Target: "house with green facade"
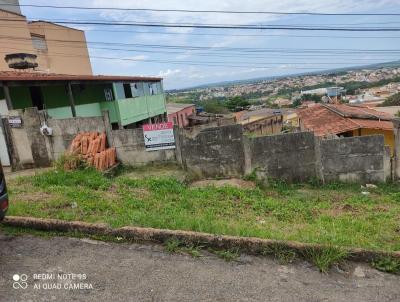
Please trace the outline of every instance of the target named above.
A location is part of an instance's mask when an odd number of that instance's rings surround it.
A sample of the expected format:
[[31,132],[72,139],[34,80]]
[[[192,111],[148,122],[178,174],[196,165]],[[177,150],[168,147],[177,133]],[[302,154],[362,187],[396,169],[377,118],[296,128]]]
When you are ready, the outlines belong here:
[[75,75],[64,75],[33,72],[0,71],[0,113],[4,115],[8,109],[23,109],[29,107],[36,107],[40,110],[46,110],[49,117],[60,119],[76,117],[86,117],[101,116],[104,109],[109,111],[110,120],[114,127],[124,127],[131,128],[138,127],[144,123],[166,121],[166,102],[161,78],[151,77]]

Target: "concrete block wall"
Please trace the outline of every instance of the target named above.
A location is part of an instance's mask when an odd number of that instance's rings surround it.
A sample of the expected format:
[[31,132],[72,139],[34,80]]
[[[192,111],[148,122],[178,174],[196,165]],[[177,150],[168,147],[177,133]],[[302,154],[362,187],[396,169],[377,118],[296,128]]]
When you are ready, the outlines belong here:
[[243,141],[242,125],[230,125],[220,127],[201,129],[194,128],[190,130],[186,129],[178,129],[178,147],[180,155],[178,156],[179,160],[183,167],[196,176],[204,178],[221,177],[229,177],[234,176],[239,177],[244,174],[244,163],[245,159]]
[[361,182],[365,183],[384,182],[387,175],[385,171],[386,150],[384,146],[384,136],[376,135],[378,136],[367,136],[344,138],[339,139],[321,140],[320,145],[322,176],[325,182],[339,181],[348,182]]
[[296,133],[250,138],[246,139],[246,173],[257,172],[258,177],[265,178],[275,178],[284,179],[290,182],[301,182],[317,177],[316,169],[315,139],[313,134],[309,132]]

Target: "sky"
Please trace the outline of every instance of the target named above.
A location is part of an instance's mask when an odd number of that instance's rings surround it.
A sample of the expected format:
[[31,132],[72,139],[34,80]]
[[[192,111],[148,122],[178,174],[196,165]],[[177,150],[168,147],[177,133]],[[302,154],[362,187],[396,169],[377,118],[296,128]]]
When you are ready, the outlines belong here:
[[[68,25],[85,31],[94,74],[159,76],[164,78],[164,89],[178,89],[217,82],[276,76],[290,74],[398,60],[400,53],[381,52],[384,50],[400,50],[400,32],[356,32],[320,31],[217,29],[173,28],[164,28],[132,26]],[[164,12],[60,9],[21,7],[22,13],[32,20],[72,20],[85,21],[90,20],[118,22],[183,23],[193,24],[280,25],[363,27],[390,27],[400,28],[400,16],[319,16],[297,15],[241,14],[193,13]],[[121,0],[46,0],[20,0],[21,5],[31,4],[65,6],[170,9],[247,11],[313,12],[334,13],[400,13],[400,0],[235,0],[143,0],[139,1]],[[96,44],[91,42],[121,43],[126,44]],[[353,51],[343,53],[343,48]],[[310,52],[310,48],[319,50]]]

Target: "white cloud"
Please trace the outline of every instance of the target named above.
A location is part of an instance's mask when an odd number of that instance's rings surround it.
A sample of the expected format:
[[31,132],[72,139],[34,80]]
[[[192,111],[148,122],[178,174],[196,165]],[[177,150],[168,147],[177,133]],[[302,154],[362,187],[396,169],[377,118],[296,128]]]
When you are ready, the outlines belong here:
[[[362,11],[381,8],[387,5],[392,5],[394,1],[388,0],[312,0],[254,0],[250,1],[236,0],[204,0],[200,1],[196,0],[165,0],[161,1],[147,0],[138,1],[124,0],[113,0],[112,6],[120,8],[142,8],[165,9],[213,10],[254,11],[278,11],[307,12],[305,11],[338,13],[339,12]],[[150,12],[113,11],[102,11],[103,15],[118,20],[128,20],[152,22],[173,23],[201,23],[224,24],[257,24],[281,19],[283,17],[279,15],[247,14],[225,14],[203,13]],[[92,0],[92,6],[103,7],[109,6],[110,0]]]
[[181,73],[183,71],[179,69],[168,69],[165,71],[160,71],[158,75],[160,77],[167,78]]

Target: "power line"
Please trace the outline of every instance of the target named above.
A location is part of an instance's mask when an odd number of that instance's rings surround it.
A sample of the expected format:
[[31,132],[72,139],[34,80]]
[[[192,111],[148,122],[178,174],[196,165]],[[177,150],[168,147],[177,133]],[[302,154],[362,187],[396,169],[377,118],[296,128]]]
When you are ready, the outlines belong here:
[[228,14],[257,14],[280,15],[300,15],[323,16],[400,16],[400,13],[336,13],[314,12],[289,12],[267,11],[243,11],[221,10],[199,10],[177,9],[163,9],[141,8],[135,8],[99,7],[70,6],[41,5],[31,4],[23,4],[19,5],[11,4],[4,4],[4,5],[25,7],[38,8],[63,9],[86,10],[102,10],[125,11],[138,11],[161,12],[188,13],[205,13]]
[[[164,60],[152,59],[138,59],[119,57],[97,56],[91,56],[90,59],[114,60],[123,61],[127,61],[139,63],[142,62],[149,62],[156,63],[177,65],[196,66],[219,67],[241,68],[264,69],[272,69],[277,68],[282,69],[305,70],[325,70],[329,67],[322,68],[310,67],[299,67],[295,65],[301,65],[304,63],[292,62],[287,62],[265,63],[258,63],[261,65],[253,65],[257,63],[245,63],[245,65],[232,65],[222,61],[205,62],[193,61],[189,62],[179,61]],[[78,57],[83,58],[88,58],[87,56],[72,54],[53,52],[51,56],[58,57],[74,58]],[[331,62],[325,63],[321,62],[317,64],[324,65],[331,65]],[[19,49],[4,47],[1,49],[8,49],[17,50]],[[339,62],[333,65],[341,65]],[[276,66],[272,66],[272,64],[279,64]]]
[[[166,35],[178,35],[201,36],[217,36],[240,37],[274,37],[287,38],[285,37],[294,38],[319,38],[358,39],[400,39],[400,36],[345,36],[323,35],[302,35],[278,34],[240,34],[218,33],[201,33],[189,32],[185,33],[179,32],[161,32],[149,31],[127,30],[112,30],[102,29],[87,28],[84,32],[99,32],[122,33],[143,34]],[[52,28],[48,28],[45,30],[54,31],[58,31],[65,30],[58,28],[54,27]],[[26,28],[25,26],[21,26],[13,25],[14,28]],[[7,25],[1,25],[0,23],[0,27],[10,27]]]
[[[355,27],[329,27],[325,26],[321,27],[292,26],[288,25],[224,25],[202,24],[190,24],[168,23],[133,22],[125,22],[95,21],[97,22],[89,21],[70,21],[52,20],[53,23],[62,24],[85,25],[114,26],[127,26],[144,27],[177,28],[191,28],[214,29],[232,29],[255,30],[285,30],[308,31],[333,31],[356,32],[400,32],[400,28],[379,27],[368,27],[370,28],[362,27],[357,28]],[[0,19],[2,21],[9,21],[18,22],[18,20],[8,19]],[[25,22],[24,20],[20,20],[20,22]]]

